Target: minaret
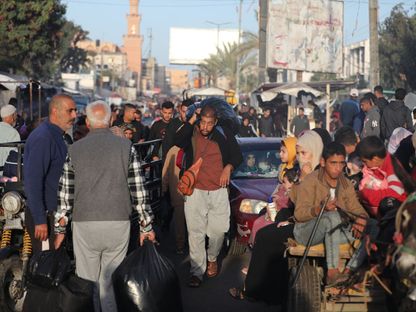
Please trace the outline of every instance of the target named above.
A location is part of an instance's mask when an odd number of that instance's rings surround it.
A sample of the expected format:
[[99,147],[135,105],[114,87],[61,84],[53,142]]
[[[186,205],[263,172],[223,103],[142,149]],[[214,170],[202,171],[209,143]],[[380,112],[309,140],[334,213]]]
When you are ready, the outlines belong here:
[[128,24],[127,35],[123,35],[124,43],[124,51],[127,55],[127,68],[137,74],[137,85],[140,86],[141,68],[142,46],[143,38],[140,34],[140,25],[141,17],[138,13],[139,4],[139,0],[130,0],[130,11],[127,17],[127,26]]

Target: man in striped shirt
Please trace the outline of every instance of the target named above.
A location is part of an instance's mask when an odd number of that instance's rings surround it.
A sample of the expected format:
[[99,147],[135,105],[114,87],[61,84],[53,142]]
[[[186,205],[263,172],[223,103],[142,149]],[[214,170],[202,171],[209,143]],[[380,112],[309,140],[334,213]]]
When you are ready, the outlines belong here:
[[365,165],[363,169],[363,178],[360,183],[359,189],[360,191],[361,199],[369,211],[370,215],[379,217],[379,206],[382,200],[388,197],[397,199],[399,202],[403,202],[407,196],[403,185],[395,173],[392,157],[387,151],[382,141],[377,136],[370,136],[363,139],[357,146],[357,151]]

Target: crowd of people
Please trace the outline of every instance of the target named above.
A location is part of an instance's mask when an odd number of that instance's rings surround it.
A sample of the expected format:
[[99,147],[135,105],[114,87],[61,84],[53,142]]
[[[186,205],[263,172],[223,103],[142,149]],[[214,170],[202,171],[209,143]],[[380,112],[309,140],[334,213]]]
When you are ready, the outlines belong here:
[[[60,247],[66,235],[68,222],[72,219],[72,230],[77,276],[96,282],[95,311],[117,311],[110,276],[126,256],[130,234],[130,215],[133,207],[139,214],[140,244],[146,239],[155,241],[154,218],[140,170],[140,158],[132,143],[162,139],[152,151],[151,160],[162,161],[162,196],[171,208],[163,222],[168,227],[173,212],[176,252],[183,255],[189,247],[190,275],[188,286],[199,287],[205,278],[217,277],[219,270],[217,259],[230,223],[230,207],[227,189],[233,171],[242,164],[241,170],[256,170],[252,153],[244,160],[235,136],[284,136],[283,127],[278,128],[269,108],[263,110],[260,120],[254,107],[241,115],[241,126],[237,134],[222,123],[215,108],[208,104],[187,117],[187,110],[193,102],[187,99],[176,105],[168,100],[160,105],[160,116],[149,126],[142,124],[142,111],[134,104],[124,104],[123,109],[99,101],[88,104],[85,115],[79,115],[74,101],[69,95],[55,95],[49,105],[49,116],[32,131],[26,141],[24,152],[24,177],[27,206],[25,220],[35,253]],[[323,116],[315,111],[318,128],[311,129],[303,108],[298,109],[299,114],[291,121],[289,131],[295,135],[283,138],[280,153],[281,164],[278,169],[278,186],[271,196],[276,206],[276,215],[261,215],[255,222],[250,240],[252,255],[243,286],[229,289],[231,296],[237,299],[251,298],[272,303],[285,304],[288,281],[287,260],[284,256],[287,239],[292,238],[301,244],[306,244],[320,210],[325,202],[321,224],[312,244],[324,243],[326,250],[326,284],[335,286],[344,282],[359,269],[367,257],[366,246],[361,243],[345,268],[339,268],[339,243],[366,237],[370,240],[381,239],[391,243],[394,232],[394,223],[380,228],[378,221],[405,200],[414,183],[410,176],[416,177],[415,152],[416,141],[411,112],[404,104],[405,90],[397,88],[394,101],[384,99],[382,87],[378,86],[373,91],[358,99],[358,90],[352,89],[348,100],[341,104],[328,131],[322,128]],[[21,137],[16,129],[16,109],[12,104],[1,107],[0,142],[20,141]],[[192,194],[183,197],[177,187],[183,174],[197,163],[199,167]],[[0,148],[0,175],[6,176],[7,159],[12,155],[10,148]],[[342,211],[350,216],[347,231],[339,228],[343,222]],[[386,205],[385,198],[393,199]]]

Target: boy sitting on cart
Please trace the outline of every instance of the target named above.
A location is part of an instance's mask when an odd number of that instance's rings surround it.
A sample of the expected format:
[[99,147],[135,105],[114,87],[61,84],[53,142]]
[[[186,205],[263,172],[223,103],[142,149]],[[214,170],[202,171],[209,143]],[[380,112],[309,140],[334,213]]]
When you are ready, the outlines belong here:
[[[316,222],[320,222],[312,241],[313,246],[324,242],[325,248],[327,271],[326,282],[327,286],[334,286],[347,280],[351,271],[356,271],[366,258],[365,244],[361,243],[355,251],[343,272],[339,272],[339,245],[343,243],[353,243],[354,239],[359,239],[368,234],[372,237],[376,237],[377,231],[376,221],[370,219],[358,199],[352,183],[343,175],[345,164],[346,151],[343,145],[333,142],[324,148],[320,164],[321,168],[308,175],[302,183],[297,187],[296,204],[294,214],[296,221],[294,229],[294,236],[297,242],[306,245]],[[319,221],[318,219],[321,209],[325,209]],[[351,224],[345,221],[346,215]]]

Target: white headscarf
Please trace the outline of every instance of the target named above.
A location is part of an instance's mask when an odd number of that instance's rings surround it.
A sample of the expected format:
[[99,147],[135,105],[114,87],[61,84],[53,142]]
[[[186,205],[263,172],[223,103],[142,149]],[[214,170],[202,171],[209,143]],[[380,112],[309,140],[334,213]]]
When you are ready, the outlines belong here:
[[311,130],[306,130],[308,131],[304,131],[298,139],[296,145],[300,146],[306,150],[311,152],[312,154],[312,160],[311,165],[313,170],[319,165],[323,150],[323,143],[321,137],[315,131]]
[[404,128],[400,127],[399,127],[395,129],[394,130],[390,138],[388,145],[388,151],[390,154],[394,154],[399,146],[401,141],[405,138],[412,134],[412,133]]

